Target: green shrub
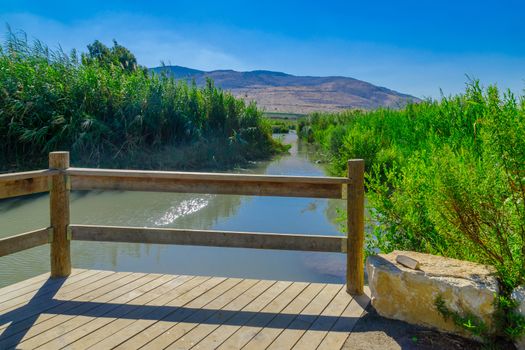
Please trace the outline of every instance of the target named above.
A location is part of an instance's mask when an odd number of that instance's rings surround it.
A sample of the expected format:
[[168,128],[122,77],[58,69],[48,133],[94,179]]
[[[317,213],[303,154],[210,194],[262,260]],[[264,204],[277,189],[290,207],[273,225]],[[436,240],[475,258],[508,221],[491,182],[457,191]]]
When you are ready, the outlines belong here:
[[[219,167],[229,166],[255,159],[265,158],[282,148],[271,136],[271,129],[255,105],[247,105],[229,93],[216,88],[210,80],[203,89],[162,75],[150,74],[147,69],[138,66],[132,53],[115,42],[111,49],[96,41],[90,46],[80,60],[75,50],[70,54],[50,50],[39,42],[29,43],[24,35],[10,33],[0,51],[0,134],[2,138],[0,145],[0,171],[27,168],[46,167],[47,153],[56,150],[70,150],[75,165],[115,167],[196,168],[215,167],[219,157],[223,163]],[[209,150],[195,152],[197,159],[183,159],[191,146]]]
[[[367,112],[351,111],[338,114],[312,115],[301,126],[302,136],[314,142],[331,155],[332,172],[344,176],[346,161],[351,158],[364,158],[366,162],[366,181],[368,202],[373,224],[373,233],[368,235],[367,250],[387,252],[397,249],[407,249],[489,264],[496,268],[502,285],[502,297],[508,297],[513,288],[525,282],[525,96],[517,98],[509,92],[502,95],[496,87],[481,88],[477,80],[468,84],[464,94],[410,105],[401,110],[379,110]],[[516,335],[513,329],[508,321],[505,333]]]

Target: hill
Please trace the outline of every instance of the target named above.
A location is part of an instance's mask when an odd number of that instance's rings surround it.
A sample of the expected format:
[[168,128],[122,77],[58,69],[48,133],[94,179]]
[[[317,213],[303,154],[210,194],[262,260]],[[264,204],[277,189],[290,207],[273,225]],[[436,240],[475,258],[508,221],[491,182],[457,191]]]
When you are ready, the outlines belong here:
[[268,112],[289,113],[296,113],[303,114],[315,111],[338,111],[348,109],[371,109],[379,107],[389,107],[396,108],[401,107],[409,101],[420,101],[415,97],[382,87],[376,86],[370,83],[349,77],[335,76],[324,77],[308,76],[297,76],[280,72],[261,70],[242,72],[231,70],[224,70],[204,71],[178,66],[164,66],[150,69],[157,73],[166,73],[178,79],[193,80],[200,86],[204,85],[206,78],[212,78],[216,86],[230,91],[235,95],[248,101],[254,100]]

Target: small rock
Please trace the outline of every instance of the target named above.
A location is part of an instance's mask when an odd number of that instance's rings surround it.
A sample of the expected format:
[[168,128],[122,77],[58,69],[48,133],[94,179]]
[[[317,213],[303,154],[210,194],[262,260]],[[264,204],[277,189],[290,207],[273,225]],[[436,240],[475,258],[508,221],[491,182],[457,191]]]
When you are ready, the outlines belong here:
[[406,267],[414,270],[418,270],[420,269],[420,265],[418,261],[407,256],[403,255],[397,255],[396,258],[396,262]]

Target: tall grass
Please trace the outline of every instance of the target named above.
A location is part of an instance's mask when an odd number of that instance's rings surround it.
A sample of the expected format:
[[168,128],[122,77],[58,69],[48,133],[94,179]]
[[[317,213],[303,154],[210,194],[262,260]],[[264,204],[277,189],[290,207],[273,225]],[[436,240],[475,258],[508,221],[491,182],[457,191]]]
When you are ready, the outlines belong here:
[[331,171],[340,175],[344,174],[347,158],[364,158],[366,162],[368,199],[376,224],[373,233],[367,239],[368,249],[388,252],[394,249],[408,249],[491,264],[497,268],[504,286],[509,288],[525,282],[525,96],[515,97],[509,92],[502,94],[493,86],[484,89],[475,81],[468,85],[464,94],[410,105],[401,110],[382,109],[370,112],[350,111],[338,114],[314,114],[300,124],[300,135],[319,145],[330,157]]
[[[99,60],[80,58],[76,51],[67,54],[60,50],[51,50],[39,41],[29,42],[24,34],[13,34],[10,30],[0,52],[0,171],[45,166],[48,152],[56,150],[71,150],[74,164],[84,165],[153,168],[186,168],[225,167],[248,161],[267,157],[280,149],[280,145],[271,139],[271,128],[255,105],[248,105],[228,93],[214,87],[210,80],[203,89],[165,76],[152,75],[144,68],[136,69],[136,62],[103,62]],[[114,50],[135,57],[115,42]]]

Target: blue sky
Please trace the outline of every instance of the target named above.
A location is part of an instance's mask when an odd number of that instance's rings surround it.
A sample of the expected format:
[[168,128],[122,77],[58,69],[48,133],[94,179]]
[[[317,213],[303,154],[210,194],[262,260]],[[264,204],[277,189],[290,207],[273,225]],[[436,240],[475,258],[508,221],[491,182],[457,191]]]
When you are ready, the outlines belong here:
[[447,96],[462,91],[467,80],[466,75],[480,79],[484,85],[493,84],[521,93],[525,87],[525,0],[475,1],[440,1],[430,0],[408,1],[208,1],[109,1],[6,1],[0,1],[0,22],[7,23],[15,30],[23,30],[32,38],[38,38],[54,48],[60,45],[67,51],[73,48],[84,50],[86,45],[96,39],[110,44],[113,38],[135,53],[140,63],[149,67],[156,66],[162,61],[204,70],[223,69],[249,70],[260,69],[276,70],[299,75],[341,75],[353,77],[420,97],[439,97],[441,88]]

